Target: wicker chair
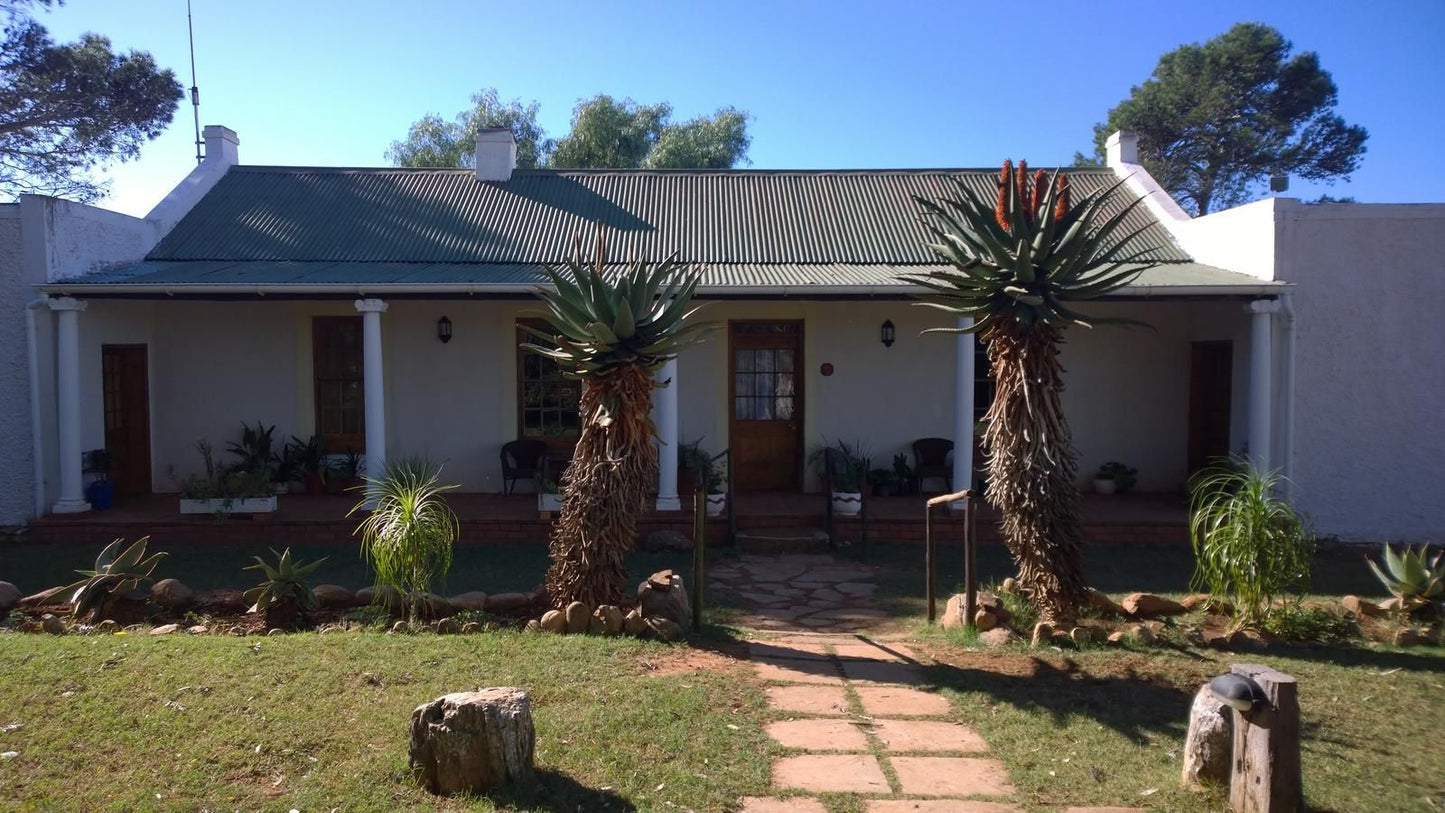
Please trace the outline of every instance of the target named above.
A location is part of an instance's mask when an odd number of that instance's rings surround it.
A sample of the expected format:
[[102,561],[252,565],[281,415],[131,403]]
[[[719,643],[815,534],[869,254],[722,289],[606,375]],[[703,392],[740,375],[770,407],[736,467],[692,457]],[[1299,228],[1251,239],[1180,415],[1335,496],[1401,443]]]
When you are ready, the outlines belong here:
[[938,478],[945,480],[945,488],[941,493],[953,492],[952,467],[948,457],[954,451],[954,443],[951,439],[931,437],[915,440],[912,445],[914,459],[915,479],[919,494],[924,493],[923,487],[925,479]]
[[526,478],[537,482],[542,463],[548,452],[547,444],[537,440],[523,439],[505,443],[501,449],[501,460],[504,483],[504,494],[512,494],[517,480]]

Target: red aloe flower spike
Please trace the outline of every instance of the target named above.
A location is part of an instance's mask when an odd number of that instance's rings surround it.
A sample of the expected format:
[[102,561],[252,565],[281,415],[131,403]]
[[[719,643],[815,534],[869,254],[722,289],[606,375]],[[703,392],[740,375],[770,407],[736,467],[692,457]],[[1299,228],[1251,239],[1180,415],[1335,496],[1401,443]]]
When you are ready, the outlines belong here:
[[998,193],[995,215],[997,223],[1007,234],[1010,230],[1010,224],[1008,204],[1008,196],[1013,183],[1013,169],[1011,160],[1006,159],[999,176]]
[[1070,207],[1070,189],[1066,175],[1060,175],[1058,181],[1058,192],[1055,211],[1055,218],[1060,221],[1063,218]]
[[1032,199],[1029,207],[1030,215],[1039,216],[1039,210],[1046,196],[1048,184],[1048,172],[1042,169],[1038,169],[1034,173],[1032,181]]
[[1028,192],[1028,172],[1026,160],[1020,160],[1015,176],[1017,204],[1023,211],[1025,221],[1030,220],[1029,203],[1030,199]]

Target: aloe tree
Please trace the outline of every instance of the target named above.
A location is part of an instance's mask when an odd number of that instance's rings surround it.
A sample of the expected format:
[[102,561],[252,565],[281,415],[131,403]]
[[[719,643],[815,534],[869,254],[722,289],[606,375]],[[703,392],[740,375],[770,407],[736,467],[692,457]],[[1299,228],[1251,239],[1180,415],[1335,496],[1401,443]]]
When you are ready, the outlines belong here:
[[1070,307],[1077,300],[1096,299],[1128,284],[1150,265],[1149,249],[1138,245],[1143,226],[1130,229],[1124,224],[1143,200],[1119,201],[1123,180],[1072,202],[1068,178],[1061,172],[1036,171],[1031,178],[1023,161],[1016,170],[1005,160],[998,182],[996,200],[985,200],[960,183],[956,195],[936,201],[917,197],[933,239],[927,248],[952,267],[903,277],[927,290],[919,303],[974,320],[969,328],[935,328],[927,332],[978,333],[985,343],[997,388],[983,440],[988,457],[988,500],[1002,511],[1004,537],[1019,568],[1020,580],[1045,621],[1072,623],[1084,598],[1081,526],[1076,482],[1077,458],[1061,403],[1063,383],[1059,352],[1064,328],[1112,322],[1143,324],[1134,320],[1089,318]]
[[635,543],[637,521],[658,474],[658,457],[650,415],[655,370],[684,346],[700,339],[710,325],[697,323],[690,303],[700,279],[700,271],[671,257],[656,265],[640,259],[609,268],[605,235],[599,228],[592,259],[584,259],[580,239],[574,242],[573,257],[561,265],[544,269],[553,288],[537,291],[547,307],[543,314],[551,326],[551,332],[523,327],[537,340],[522,347],[556,361],[563,374],[581,380],[580,431],[574,454],[561,482],[563,506],[550,538],[551,566],[545,580],[550,599],[557,607],[576,600],[592,605],[618,603],[623,595],[626,577],[625,559]]

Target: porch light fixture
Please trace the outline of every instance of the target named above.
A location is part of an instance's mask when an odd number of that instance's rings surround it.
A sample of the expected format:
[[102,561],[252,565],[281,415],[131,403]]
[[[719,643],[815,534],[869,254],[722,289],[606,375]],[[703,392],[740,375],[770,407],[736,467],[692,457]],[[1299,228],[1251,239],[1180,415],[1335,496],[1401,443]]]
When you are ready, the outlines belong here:
[[444,344],[449,342],[452,337],[452,324],[450,318],[443,316],[437,320],[437,337]]
[[891,320],[885,320],[881,327],[881,342],[886,347],[891,347],[895,341],[895,327]]

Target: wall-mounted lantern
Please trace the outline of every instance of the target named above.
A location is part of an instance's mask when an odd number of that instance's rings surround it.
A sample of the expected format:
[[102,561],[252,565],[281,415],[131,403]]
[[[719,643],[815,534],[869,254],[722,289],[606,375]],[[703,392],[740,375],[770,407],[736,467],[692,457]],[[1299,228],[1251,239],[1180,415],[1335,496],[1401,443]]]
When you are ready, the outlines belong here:
[[895,327],[891,320],[885,320],[881,327],[881,342],[886,347],[891,347],[895,341]]
[[437,338],[443,343],[448,343],[452,337],[452,324],[450,318],[443,316],[437,320]]

